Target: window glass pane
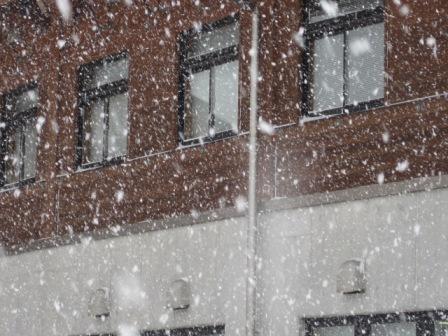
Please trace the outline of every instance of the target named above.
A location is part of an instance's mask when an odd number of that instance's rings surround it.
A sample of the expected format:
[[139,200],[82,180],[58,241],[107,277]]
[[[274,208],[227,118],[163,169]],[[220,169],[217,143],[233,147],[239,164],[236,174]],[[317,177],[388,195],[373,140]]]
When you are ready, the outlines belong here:
[[10,131],[7,138],[5,159],[5,184],[9,184],[17,182],[20,180],[21,164],[21,141],[22,131],[20,127],[16,127],[16,128]]
[[34,118],[27,120],[24,130],[25,144],[23,160],[24,168],[24,178],[26,179],[31,178],[35,176],[36,168],[36,164],[37,142],[38,140],[37,135],[37,131]]
[[238,131],[238,65],[239,65],[238,61],[233,61],[235,62],[226,63],[213,68],[214,96],[214,106],[213,110],[214,116],[214,132],[217,133],[224,131],[231,130]]
[[347,55],[348,79],[347,87],[348,97],[348,104],[353,104],[359,102],[364,102],[384,97],[384,24],[382,23],[354,30],[347,33],[348,50]]
[[128,59],[124,57],[115,61],[109,62],[104,62],[99,65],[94,67],[92,72],[89,75],[86,82],[87,89],[89,89],[102,86],[102,85],[128,78]]
[[371,336],[416,336],[416,324],[408,322],[400,322],[398,323],[372,324],[371,328]]
[[335,326],[331,327],[323,327],[314,329],[314,335],[312,336],[354,336],[354,327],[352,326]]
[[210,70],[208,70],[190,75],[190,97],[189,102],[187,102],[184,124],[184,135],[186,139],[190,139],[200,137],[207,136],[209,128],[209,103],[210,75]]
[[128,119],[128,94],[126,93],[121,94],[110,97],[109,104],[109,119],[108,142],[108,158],[121,156],[126,155],[127,151]]
[[223,49],[231,46],[238,45],[239,41],[239,26],[238,22],[234,22],[234,23],[226,25],[208,32],[200,33],[193,38],[192,37],[191,46],[189,49],[188,57],[192,57],[202,55]]
[[343,34],[332,36],[328,36],[315,41],[313,60],[314,64],[313,73],[314,73],[313,82],[313,111],[318,112],[335,108],[342,107],[343,103],[343,56],[344,52],[343,47]]
[[12,98],[12,104],[7,106],[8,109],[13,111],[13,115],[26,111],[37,106],[38,98],[38,94],[37,89],[31,89],[33,90],[28,90],[24,92],[19,95]]
[[384,4],[384,0],[314,0],[310,8],[310,23],[326,20],[332,17],[340,16],[355,12],[369,9],[373,9]]
[[86,163],[103,161],[103,142],[105,125],[104,124],[104,100],[96,100],[84,109],[84,122],[83,126],[84,134],[83,162]]
[[436,321],[435,324],[435,336],[448,336],[448,321]]
[[194,334],[192,335],[203,336],[225,336],[224,330],[223,332],[218,332],[204,333],[202,332]]

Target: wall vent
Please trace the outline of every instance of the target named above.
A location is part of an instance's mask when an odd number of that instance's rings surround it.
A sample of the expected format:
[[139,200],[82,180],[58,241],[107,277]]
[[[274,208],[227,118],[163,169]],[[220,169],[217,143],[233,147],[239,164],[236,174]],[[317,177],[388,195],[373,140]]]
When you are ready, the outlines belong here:
[[190,305],[191,293],[190,283],[185,279],[178,279],[171,282],[168,292],[168,298],[167,307],[176,310],[188,309]]
[[366,289],[366,283],[364,263],[363,261],[356,259],[352,259],[346,261],[340,265],[337,276],[336,289],[338,293],[347,294],[351,294],[364,293]]

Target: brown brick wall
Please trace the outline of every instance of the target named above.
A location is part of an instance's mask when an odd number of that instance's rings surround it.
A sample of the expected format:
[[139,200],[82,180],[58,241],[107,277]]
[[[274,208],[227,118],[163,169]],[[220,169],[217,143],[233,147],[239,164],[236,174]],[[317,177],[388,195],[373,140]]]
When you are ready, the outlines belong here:
[[[277,149],[277,196],[290,197],[307,194],[345,189],[358,186],[378,183],[378,174],[384,174],[384,183],[402,181],[411,178],[433,176],[448,173],[448,143],[446,139],[448,128],[448,100],[446,97],[414,103],[407,103],[349,116],[340,116],[330,119],[306,123],[302,126],[289,128],[282,130],[276,135]],[[407,161],[409,168],[403,171],[397,168],[399,164]]]
[[[394,102],[427,96],[448,91],[448,51],[447,47],[448,41],[447,29],[448,25],[448,2],[444,0],[404,0],[403,4],[408,6],[409,15],[403,16],[400,12],[401,6],[395,5],[393,1],[387,1],[387,46],[388,50],[387,59],[388,89],[389,93],[387,97],[389,102]],[[432,48],[430,42],[431,37],[435,39],[436,45]]]
[[[0,92],[4,94],[32,80],[38,81],[41,103],[39,114],[46,117],[39,148],[37,182],[19,189],[0,192],[0,238],[8,245],[75,232],[89,231],[119,224],[169,217],[233,205],[235,197],[246,193],[247,169],[247,135],[242,135],[202,146],[179,149],[177,129],[177,98],[179,66],[177,39],[181,31],[192,28],[194,21],[212,22],[238,10],[232,1],[202,1],[199,7],[188,1],[171,8],[170,1],[135,1],[133,6],[127,7],[121,3],[109,7],[99,2],[87,9],[83,1],[74,2],[76,17],[70,24],[63,24],[58,18],[57,9],[50,5],[50,18],[42,24],[41,33],[36,33],[30,21],[20,22],[25,28],[25,45],[14,50],[7,45],[3,32],[0,38]],[[447,172],[446,145],[446,115],[448,103],[445,97],[416,103],[411,102],[362,113],[288,126],[278,130],[275,136],[260,135],[258,192],[264,200],[276,196],[289,197],[377,183],[377,174],[385,173],[385,183]],[[78,67],[84,64],[127,49],[130,59],[129,155],[124,164],[76,172],[75,157],[77,115]],[[448,3],[443,0],[431,0],[424,6],[421,1],[407,0],[411,15],[403,18],[394,2],[387,0],[387,31],[387,104],[413,99],[448,91],[448,64],[446,36]],[[301,51],[293,39],[301,24],[301,0],[260,1],[261,26],[260,55],[260,115],[277,125],[297,123],[300,115],[300,85],[299,74]],[[248,130],[249,80],[250,13],[244,11],[241,15],[241,80],[240,123],[243,132]],[[418,41],[433,36],[437,42],[437,59],[434,50]],[[404,172],[394,171],[399,160],[409,160],[409,169]],[[117,191],[124,191],[124,198],[118,203],[116,196]],[[153,10],[166,2],[169,11]],[[386,131],[391,139],[387,144],[382,141]],[[66,40],[64,48],[58,49],[58,40]],[[10,15],[11,24],[20,19]]]

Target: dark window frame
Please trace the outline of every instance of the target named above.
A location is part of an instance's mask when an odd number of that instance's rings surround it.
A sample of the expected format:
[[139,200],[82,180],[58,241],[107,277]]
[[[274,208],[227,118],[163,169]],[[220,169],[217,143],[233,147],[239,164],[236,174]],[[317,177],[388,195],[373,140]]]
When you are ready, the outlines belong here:
[[435,336],[435,326],[437,321],[448,321],[448,311],[444,310],[435,310],[431,311],[406,312],[402,313],[395,312],[389,313],[357,315],[337,316],[310,318],[303,318],[304,326],[305,336],[314,336],[314,329],[325,327],[346,326],[354,326],[354,336],[371,336],[371,326],[375,324],[382,324],[402,322],[412,322],[416,323],[416,336]]
[[[98,60],[87,64],[81,65],[79,69],[78,96],[78,128],[77,137],[76,162],[78,169],[86,169],[96,167],[120,164],[125,161],[126,155],[109,158],[107,156],[108,152],[107,141],[109,129],[109,98],[119,94],[129,92],[129,75],[130,63],[128,51],[124,51],[117,54],[107,56]],[[97,162],[91,162],[87,163],[83,162],[84,134],[84,108],[97,99],[104,99],[105,101],[103,122],[105,126],[103,137],[103,145],[102,160]],[[128,59],[128,78],[109,83],[104,84],[98,87],[86,89],[88,78],[98,66],[112,63],[122,59]],[[127,109],[129,117],[129,102]],[[127,126],[129,130],[129,120]]]
[[[179,99],[178,118],[178,125],[179,143],[185,146],[202,143],[207,143],[238,135],[232,130],[217,133],[213,136],[207,135],[207,136],[191,139],[185,139],[184,133],[185,127],[184,119],[185,115],[185,108],[186,90],[190,72],[194,74],[202,71],[209,70],[213,67],[235,61],[239,61],[240,55],[240,40],[236,45],[213,52],[193,57],[188,58],[188,47],[189,41],[199,34],[210,32],[225,26],[240,22],[240,15],[238,13],[208,24],[203,24],[202,28],[200,32],[194,29],[183,32],[180,36],[179,42],[180,58],[179,62],[180,66],[180,73],[178,95]],[[210,94],[209,113],[210,117],[209,122],[209,129],[214,126],[214,115],[210,112],[213,105],[211,97],[213,91],[211,82],[209,96]],[[240,120],[240,112],[238,106],[238,123]],[[238,72],[238,85],[240,79]]]
[[116,334],[112,333],[91,333],[93,334],[87,333],[89,334],[75,335],[78,336],[117,336]]
[[310,22],[309,11],[313,5],[313,0],[305,0],[305,5],[303,11],[303,19],[305,23],[304,44],[303,60],[301,65],[302,69],[300,78],[302,90],[302,99],[301,103],[302,109],[302,114],[308,117],[313,117],[344,114],[365,111],[379,107],[384,106],[384,98],[377,99],[364,102],[360,102],[356,105],[352,104],[346,105],[348,95],[347,90],[347,51],[346,34],[344,34],[343,85],[343,106],[319,112],[320,113],[313,113],[313,99],[312,88],[313,82],[312,59],[313,49],[312,45],[314,41],[326,35],[330,36],[339,34],[376,24],[385,22],[385,8],[383,4],[373,9],[367,9],[327,19],[313,23]]
[[209,325],[207,326],[201,326],[182,328],[169,329],[151,330],[145,330],[140,333],[141,336],[195,336],[216,335],[225,334],[225,325]]
[[[27,121],[34,120],[36,123],[39,106],[39,98],[38,100],[36,106],[27,110],[14,114],[14,111],[7,111],[6,105],[11,104],[13,100],[24,93],[31,90],[38,90],[38,86],[36,82],[32,82],[20,87],[4,96],[3,101],[2,112],[0,118],[0,122],[5,125],[0,137],[0,188],[13,188],[22,186],[36,182],[36,177],[25,178],[25,165],[23,161],[20,168],[20,179],[16,182],[10,183],[6,183],[6,165],[5,158],[7,150],[7,144],[9,136],[11,136],[11,131],[19,127],[24,128]],[[22,132],[21,139],[20,138],[21,154],[23,155],[25,151],[25,132]],[[36,165],[37,163],[37,152],[36,154]],[[36,145],[36,152],[37,150],[37,143]]]
[[[220,325],[211,325],[190,327],[180,328],[152,330],[143,330],[139,332],[139,336],[197,336],[216,335],[225,334],[225,325],[218,324]],[[86,334],[81,336],[117,336],[113,333],[109,333],[103,334],[94,333],[92,334]]]

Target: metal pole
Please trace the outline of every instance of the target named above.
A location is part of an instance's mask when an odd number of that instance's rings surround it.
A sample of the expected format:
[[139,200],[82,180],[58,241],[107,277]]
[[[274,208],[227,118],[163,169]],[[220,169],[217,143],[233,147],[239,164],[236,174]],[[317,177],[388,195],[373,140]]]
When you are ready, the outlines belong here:
[[257,276],[256,272],[257,262],[257,249],[256,245],[257,237],[257,217],[256,194],[256,178],[257,174],[256,170],[257,152],[257,104],[258,60],[258,10],[256,7],[252,13],[252,34],[250,56],[251,56],[250,73],[250,111],[249,156],[249,170],[248,193],[248,217],[247,240],[247,271],[246,294],[246,336],[256,336],[256,296]]

